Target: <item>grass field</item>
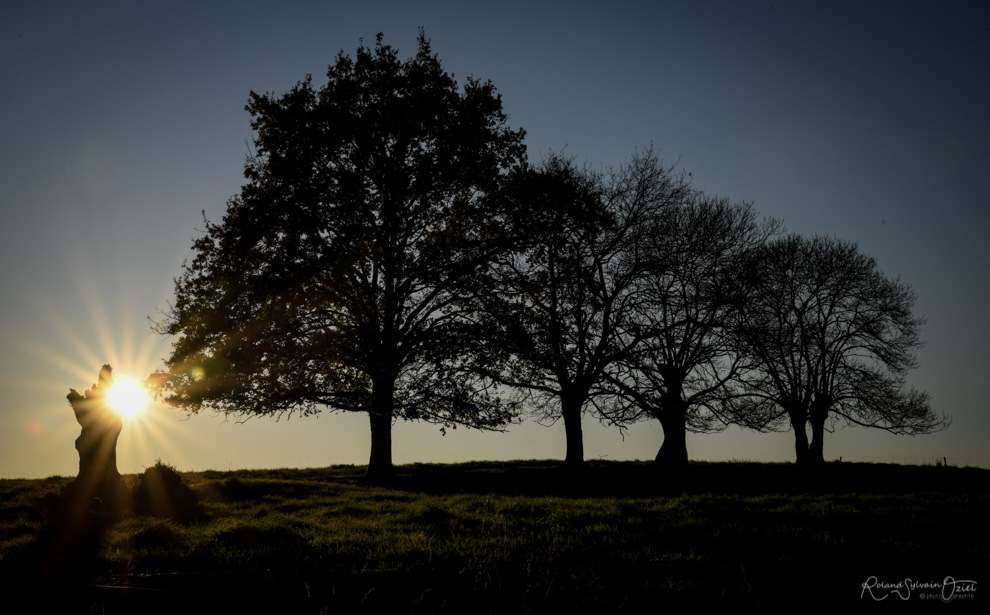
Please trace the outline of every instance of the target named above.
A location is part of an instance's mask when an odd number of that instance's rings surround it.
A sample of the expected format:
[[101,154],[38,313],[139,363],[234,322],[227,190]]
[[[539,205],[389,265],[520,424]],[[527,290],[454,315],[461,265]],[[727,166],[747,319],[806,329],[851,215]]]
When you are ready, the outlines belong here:
[[[395,480],[386,487],[362,484],[363,467],[183,473],[181,484],[154,498],[142,476],[124,477],[138,498],[138,506],[83,540],[62,526],[59,491],[72,479],[0,480],[0,582],[7,605],[23,594],[35,605],[71,612],[123,613],[382,612],[392,613],[661,612],[671,607],[738,606],[771,611],[836,606],[874,610],[879,607],[986,608],[990,565],[990,471],[981,469],[834,463],[811,475],[789,464],[695,463],[676,481],[638,462],[590,462],[582,476],[566,475],[557,461],[398,466]],[[940,587],[886,588],[906,580],[943,583]],[[920,595],[957,589],[949,605]],[[978,582],[974,590],[944,584],[945,577]],[[864,595],[863,585],[873,576],[877,585]]]

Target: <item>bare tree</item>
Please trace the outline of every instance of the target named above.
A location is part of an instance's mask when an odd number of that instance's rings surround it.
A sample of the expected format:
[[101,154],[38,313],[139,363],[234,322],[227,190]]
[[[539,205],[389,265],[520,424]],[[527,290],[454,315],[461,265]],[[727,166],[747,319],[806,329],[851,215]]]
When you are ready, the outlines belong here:
[[[855,244],[833,238],[790,235],[755,251],[746,269],[752,290],[741,331],[747,353],[757,366],[740,377],[752,409],[766,417],[766,425],[788,423],[794,431],[797,463],[813,465],[823,463],[823,436],[837,421],[905,434],[931,433],[948,427],[949,418],[933,413],[927,393],[905,388],[906,373],[916,365],[914,353],[922,344],[918,334],[924,320],[911,314],[916,295],[906,283],[883,276],[874,259],[860,252]],[[812,437],[809,443],[806,428],[810,424]]]
[[635,313],[636,331],[647,334],[641,343],[610,370],[612,387],[626,403],[612,406],[609,419],[623,426],[644,419],[659,420],[665,437],[654,462],[662,466],[682,466],[688,463],[686,432],[707,432],[722,429],[727,423],[744,423],[752,418],[737,414],[732,383],[743,358],[734,335],[746,297],[739,284],[742,262],[747,253],[760,246],[780,228],[776,220],[761,221],[755,209],[749,204],[732,204],[728,200],[694,192],[683,203],[660,210],[651,224],[645,251],[646,272],[640,279],[640,296]]
[[643,336],[629,330],[639,305],[644,262],[641,257],[649,222],[654,219],[657,211],[680,202],[688,190],[685,177],[664,164],[652,148],[634,156],[621,170],[599,173],[575,167],[572,161],[554,154],[520,184],[519,195],[530,203],[532,215],[524,231],[530,238],[523,249],[502,260],[497,277],[498,291],[488,297],[490,315],[501,334],[502,359],[487,366],[493,377],[524,392],[541,420],[563,420],[566,434],[566,465],[574,469],[584,463],[582,416],[589,408],[603,416],[602,404],[608,403],[612,393],[604,386],[607,369],[634,349]]

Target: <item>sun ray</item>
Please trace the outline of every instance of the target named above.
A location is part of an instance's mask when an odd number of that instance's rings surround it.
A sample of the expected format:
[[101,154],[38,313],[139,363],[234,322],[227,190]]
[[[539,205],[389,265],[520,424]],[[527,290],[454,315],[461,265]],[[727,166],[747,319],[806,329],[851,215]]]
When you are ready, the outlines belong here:
[[187,435],[172,426],[183,416],[154,399],[141,384],[158,366],[166,340],[149,332],[147,324],[125,301],[114,303],[81,287],[74,309],[84,315],[85,327],[74,321],[75,313],[46,297],[39,297],[37,303],[48,324],[49,335],[30,339],[17,333],[10,336],[11,346],[38,366],[28,374],[18,379],[15,384],[21,397],[37,397],[45,401],[36,404],[35,416],[21,426],[26,441],[32,442],[30,450],[39,451],[43,440],[46,462],[50,467],[41,472],[69,475],[75,471],[77,456],[71,444],[79,434],[79,426],[64,398],[70,387],[81,393],[95,385],[101,364],[113,366],[114,396],[133,398],[131,409],[122,413],[125,425],[118,441],[118,467],[122,473],[139,472],[160,457],[176,464],[189,463],[179,442]]
[[146,400],[146,393],[143,387],[136,382],[128,378],[116,379],[113,386],[108,394],[108,400],[113,410],[120,414],[122,418],[128,419],[138,414],[144,407]]

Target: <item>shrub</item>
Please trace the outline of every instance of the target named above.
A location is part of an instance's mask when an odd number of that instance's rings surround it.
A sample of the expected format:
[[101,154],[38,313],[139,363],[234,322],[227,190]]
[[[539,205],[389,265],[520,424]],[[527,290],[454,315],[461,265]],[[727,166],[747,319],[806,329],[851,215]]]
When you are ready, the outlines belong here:
[[198,498],[194,491],[184,483],[182,477],[173,466],[164,463],[159,459],[140,476],[140,480],[134,492],[136,513],[160,517],[170,517],[182,520],[192,518],[198,511]]

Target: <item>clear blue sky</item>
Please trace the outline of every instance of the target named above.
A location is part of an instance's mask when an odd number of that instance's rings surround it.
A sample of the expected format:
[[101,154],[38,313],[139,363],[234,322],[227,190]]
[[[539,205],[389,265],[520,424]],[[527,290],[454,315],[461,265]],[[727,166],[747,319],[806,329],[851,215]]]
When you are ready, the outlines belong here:
[[[309,72],[318,83],[338,50],[353,53],[362,37],[371,44],[378,31],[407,58],[422,25],[449,73],[493,80],[513,127],[525,127],[531,160],[560,149],[593,165],[619,165],[636,149],[654,145],[692,174],[696,187],[753,204],[764,214],[782,218],[790,231],[848,238],[917,290],[916,312],[929,318],[912,384],[930,393],[936,410],[953,415],[954,425],[938,435],[906,437],[852,427],[826,436],[826,459],[929,464],[945,456],[952,464],[990,467],[990,323],[990,244],[986,239],[990,218],[990,2],[737,2],[335,2],[17,3],[0,10],[0,259],[0,478],[75,475],[78,459],[72,444],[79,431],[64,395],[92,384],[102,363],[111,362],[119,375],[146,376],[168,352],[169,340],[150,334],[148,318],[165,306],[201,222],[200,210],[218,221],[228,198],[239,190],[250,131],[245,105],[250,90],[284,92]],[[366,464],[370,440],[365,415],[250,421],[242,425],[153,405],[140,421],[126,423],[118,449],[120,470],[135,473],[161,459],[183,470]],[[501,435],[456,430],[443,437],[432,425],[398,424],[393,432],[396,463],[564,457],[563,426],[545,428],[529,421]],[[729,432],[688,437],[692,459],[793,460],[792,436]],[[585,418],[587,458],[652,459],[662,436],[657,425],[639,424],[624,436]]]

